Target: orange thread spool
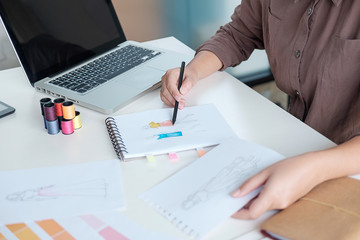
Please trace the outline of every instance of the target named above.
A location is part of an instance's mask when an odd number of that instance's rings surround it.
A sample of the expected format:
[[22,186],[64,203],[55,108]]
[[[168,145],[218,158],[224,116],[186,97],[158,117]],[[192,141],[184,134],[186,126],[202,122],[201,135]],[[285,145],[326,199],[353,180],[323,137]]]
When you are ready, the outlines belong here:
[[67,101],[65,102],[63,102],[62,107],[63,117],[64,119],[69,120],[73,119],[75,116],[75,107],[73,102]]

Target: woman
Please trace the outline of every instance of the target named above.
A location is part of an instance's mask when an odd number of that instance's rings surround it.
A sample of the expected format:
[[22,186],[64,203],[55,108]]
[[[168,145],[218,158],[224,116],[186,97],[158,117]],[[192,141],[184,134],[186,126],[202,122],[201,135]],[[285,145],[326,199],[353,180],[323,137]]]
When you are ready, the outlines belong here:
[[187,65],[184,75],[184,80],[180,91],[176,90],[180,69],[170,69],[162,78],[161,100],[172,107],[177,99],[180,110],[186,106],[184,97],[199,80],[219,70],[223,70],[230,66],[236,66],[248,58],[254,49],[266,49],[271,69],[278,87],[290,96],[289,112],[339,145],[333,148],[320,151],[307,153],[281,161],[267,168],[249,179],[231,194],[235,197],[241,197],[263,184],[265,186],[257,198],[232,216],[241,219],[255,219],[268,210],[285,208],[307,193],[316,185],[327,180],[360,173],[360,29],[360,1],[350,0],[243,0],[241,5],[236,8],[231,22],[222,27],[212,38],[199,47],[193,60]]

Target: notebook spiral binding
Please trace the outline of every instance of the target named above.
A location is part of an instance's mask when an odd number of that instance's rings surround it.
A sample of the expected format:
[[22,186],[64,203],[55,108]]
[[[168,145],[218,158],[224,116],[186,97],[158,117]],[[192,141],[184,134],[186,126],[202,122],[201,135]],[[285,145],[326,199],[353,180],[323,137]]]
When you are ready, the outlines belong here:
[[160,205],[155,203],[151,199],[147,198],[145,194],[140,194],[139,197],[146,202],[152,207],[160,214],[164,216],[166,218],[177,228],[185,233],[192,239],[196,240],[200,239],[200,236],[198,232],[193,228],[188,225],[179,218],[169,211],[164,208]]
[[109,117],[105,119],[105,123],[107,128],[108,133],[114,149],[118,158],[122,161],[126,160],[125,159],[123,153],[128,153],[126,147],[116,123],[115,119],[113,117]]

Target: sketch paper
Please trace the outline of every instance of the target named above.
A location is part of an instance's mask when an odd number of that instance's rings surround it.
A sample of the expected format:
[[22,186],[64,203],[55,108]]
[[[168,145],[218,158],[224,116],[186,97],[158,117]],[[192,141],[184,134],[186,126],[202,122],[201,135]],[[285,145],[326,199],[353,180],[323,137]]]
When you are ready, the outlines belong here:
[[0,223],[8,223],[29,221],[39,219],[71,216],[115,209],[120,209],[125,207],[122,184],[120,164],[118,160],[109,160],[94,162],[52,167],[0,172]]
[[127,151],[124,154],[125,158],[137,157],[181,151],[201,147],[217,145],[225,139],[236,135],[223,118],[214,105],[209,104],[191,107],[187,107],[178,111],[176,123],[173,126],[171,121],[173,112],[173,108],[159,109],[136,113],[121,115],[114,117],[122,139]]
[[247,203],[251,199],[259,193],[260,188],[244,197],[236,199],[231,196],[232,192],[251,176],[268,166],[284,158],[282,155],[262,146],[236,138],[232,138],[227,140],[207,153],[192,164],[178,172],[161,183],[140,195],[140,197],[151,205],[181,229],[190,235],[196,238],[201,238],[218,225],[228,218]]
[[[111,211],[97,214],[88,214],[74,217],[49,219],[22,223],[2,225],[0,223],[0,239],[4,238],[5,239],[40,239],[45,240],[60,239],[73,240],[77,239],[96,240],[132,240],[155,239],[157,240],[178,239],[161,233],[153,231],[135,222],[123,214],[117,211]],[[17,230],[21,227],[21,231]]]

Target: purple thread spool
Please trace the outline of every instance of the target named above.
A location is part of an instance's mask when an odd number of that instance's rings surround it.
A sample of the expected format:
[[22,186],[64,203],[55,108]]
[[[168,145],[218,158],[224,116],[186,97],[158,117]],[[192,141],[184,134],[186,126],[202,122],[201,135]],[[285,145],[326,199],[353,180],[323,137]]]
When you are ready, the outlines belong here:
[[53,135],[55,135],[59,133],[60,131],[58,119],[57,119],[53,121],[46,121],[48,128],[48,134]]
[[43,98],[40,100],[41,112],[43,116],[44,114],[44,110],[43,106],[48,103],[50,103],[53,101],[49,98]]
[[41,112],[43,117],[44,125],[45,129],[47,129],[47,125],[44,113],[44,105],[48,103],[51,103],[52,100],[49,98],[42,98],[40,101]]
[[48,103],[44,104],[44,109],[45,119],[48,121],[54,121],[58,118],[57,117],[55,109],[55,104],[51,102],[52,103]]

